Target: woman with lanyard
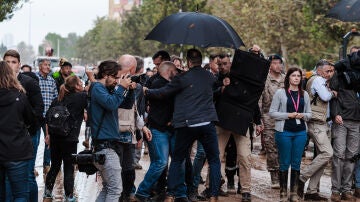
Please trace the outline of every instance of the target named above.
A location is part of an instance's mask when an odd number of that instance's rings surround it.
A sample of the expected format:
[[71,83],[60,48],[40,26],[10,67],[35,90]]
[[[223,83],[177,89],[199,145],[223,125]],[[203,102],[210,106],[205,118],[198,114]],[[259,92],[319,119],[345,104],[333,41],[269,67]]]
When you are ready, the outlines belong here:
[[309,97],[306,91],[302,90],[302,71],[298,68],[289,68],[284,81],[284,88],[277,90],[273,98],[269,112],[271,117],[275,119],[275,139],[279,154],[280,174],[279,172],[280,180],[280,201],[287,201],[287,192],[288,170],[289,166],[291,166],[290,195],[290,201],[298,201],[297,189],[300,171],[300,167],[302,156],[307,139],[307,131],[306,121],[310,120],[311,116],[311,111]]

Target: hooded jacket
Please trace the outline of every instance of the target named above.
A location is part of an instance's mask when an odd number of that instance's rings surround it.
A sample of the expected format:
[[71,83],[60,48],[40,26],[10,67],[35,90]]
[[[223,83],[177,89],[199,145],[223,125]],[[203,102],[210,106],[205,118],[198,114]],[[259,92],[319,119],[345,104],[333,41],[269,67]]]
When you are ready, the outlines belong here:
[[33,158],[33,150],[31,138],[28,132],[28,128],[35,123],[35,115],[27,99],[26,95],[20,92],[16,89],[5,89],[1,88],[0,91],[0,156],[0,162],[13,161],[21,161]]

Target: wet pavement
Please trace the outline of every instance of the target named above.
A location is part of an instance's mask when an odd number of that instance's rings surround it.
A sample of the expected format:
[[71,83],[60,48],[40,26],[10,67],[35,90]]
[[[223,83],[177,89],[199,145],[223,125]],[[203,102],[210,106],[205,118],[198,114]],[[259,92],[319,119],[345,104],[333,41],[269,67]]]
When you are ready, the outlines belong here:
[[[270,176],[266,169],[266,157],[263,155],[258,155],[260,147],[259,139],[255,137],[254,150],[252,156],[252,189],[251,187],[252,201],[257,202],[269,201],[270,202],[279,201],[279,189],[271,189]],[[95,200],[102,187],[100,177],[95,175],[86,176],[86,174],[77,172],[75,179],[75,191],[79,202],[91,202]],[[44,183],[42,175],[42,161],[44,144],[42,140],[41,141],[38,151],[36,163],[36,169],[40,175],[37,178],[39,189],[39,201],[42,201],[42,195],[44,188]],[[322,176],[320,184],[320,194],[330,198],[331,190],[330,167],[328,166],[325,171],[325,175]],[[140,183],[148,168],[150,160],[148,155],[144,155],[139,163],[144,167],[140,170],[136,170],[136,186]],[[229,197],[219,197],[219,201],[230,202],[241,201],[241,194],[229,194]],[[54,201],[62,201],[63,189],[54,188],[54,194],[56,198]],[[311,162],[312,152],[306,152],[306,158],[303,159],[302,167],[303,166]],[[82,142],[85,136],[80,135],[80,142],[78,145],[78,151],[83,150]],[[207,170],[206,164],[201,172],[204,179],[205,179]],[[200,184],[199,191],[200,192],[204,190],[204,186]],[[235,176],[235,184],[237,184],[237,176]],[[222,187],[226,190],[226,182]],[[224,176],[224,171],[222,171]]]

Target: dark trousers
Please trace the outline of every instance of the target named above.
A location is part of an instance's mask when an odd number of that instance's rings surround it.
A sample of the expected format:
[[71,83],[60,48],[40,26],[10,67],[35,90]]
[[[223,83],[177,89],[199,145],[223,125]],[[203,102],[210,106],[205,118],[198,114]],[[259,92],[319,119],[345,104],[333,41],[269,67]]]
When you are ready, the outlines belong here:
[[185,160],[189,150],[195,140],[197,140],[203,145],[208,161],[210,169],[210,186],[211,196],[217,196],[218,194],[221,179],[219,153],[219,149],[216,131],[213,123],[203,126],[193,127],[189,127],[177,128],[175,134],[175,145],[174,154],[170,166],[168,178],[168,194],[177,197],[175,198],[187,197],[185,179]]
[[47,174],[45,186],[47,190],[52,191],[54,186],[57,175],[60,171],[62,162],[63,162],[64,178],[64,184],[65,196],[69,196],[73,194],[74,186],[74,166],[71,161],[71,154],[77,154],[77,142],[69,142],[61,141],[50,139],[51,163],[50,172]]

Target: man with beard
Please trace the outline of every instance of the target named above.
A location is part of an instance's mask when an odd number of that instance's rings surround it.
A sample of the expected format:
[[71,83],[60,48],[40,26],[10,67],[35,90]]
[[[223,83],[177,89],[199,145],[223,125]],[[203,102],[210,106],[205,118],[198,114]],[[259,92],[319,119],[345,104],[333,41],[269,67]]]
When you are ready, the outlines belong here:
[[89,93],[91,94],[90,110],[91,114],[91,129],[95,152],[98,154],[105,154],[106,162],[102,165],[94,163],[100,172],[103,182],[103,188],[96,201],[119,201],[120,195],[122,191],[122,183],[120,159],[121,158],[116,151],[124,145],[120,142],[121,138],[119,133],[118,114],[118,108],[124,100],[124,92],[129,86],[131,82],[130,78],[126,78],[126,75],[121,75],[121,67],[116,61],[104,61],[99,65],[98,80],[91,85],[93,85]]

